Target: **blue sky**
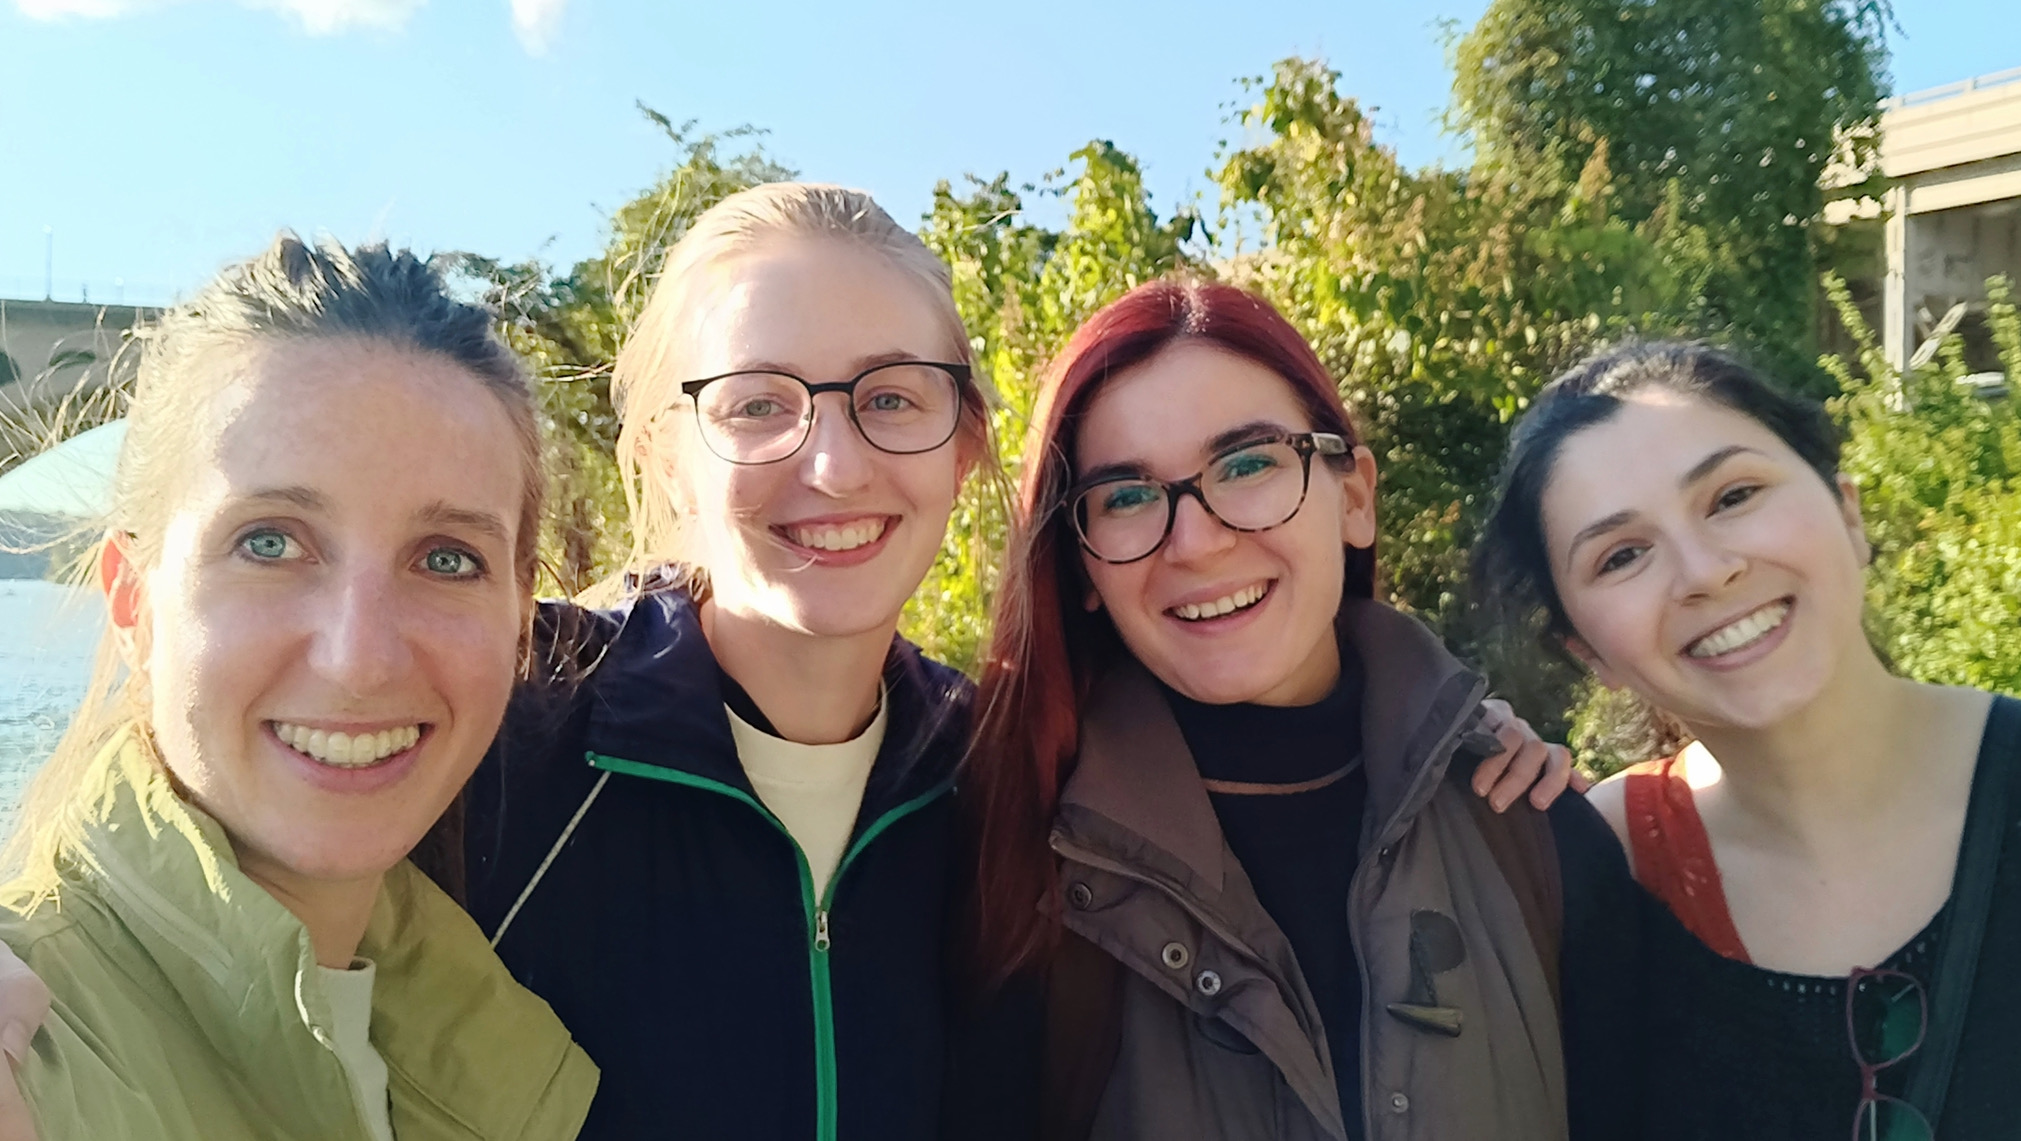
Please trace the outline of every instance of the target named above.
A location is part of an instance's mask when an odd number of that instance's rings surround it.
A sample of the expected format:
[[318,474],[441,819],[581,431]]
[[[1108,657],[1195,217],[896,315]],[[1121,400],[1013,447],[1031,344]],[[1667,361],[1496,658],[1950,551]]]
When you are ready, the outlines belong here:
[[[280,227],[568,264],[599,246],[604,216],[669,164],[670,146],[632,109],[635,99],[708,128],[757,124],[775,155],[808,176],[865,186],[908,223],[924,210],[936,179],[1009,170],[1017,180],[1036,180],[1089,138],[1108,138],[1140,156],[1161,210],[1202,189],[1228,105],[1243,98],[1235,81],[1289,54],[1320,54],[1343,73],[1343,88],[1377,109],[1380,135],[1416,163],[1451,153],[1435,122],[1448,85],[1436,21],[1473,22],[1486,0],[1095,3],[1033,0],[1013,6],[770,0],[0,0],[0,296],[42,296],[46,225],[53,236],[56,297],[159,302],[193,288],[225,261],[254,252]],[[1902,0],[1894,68],[1896,90],[1910,91],[2021,64],[2009,0]]]

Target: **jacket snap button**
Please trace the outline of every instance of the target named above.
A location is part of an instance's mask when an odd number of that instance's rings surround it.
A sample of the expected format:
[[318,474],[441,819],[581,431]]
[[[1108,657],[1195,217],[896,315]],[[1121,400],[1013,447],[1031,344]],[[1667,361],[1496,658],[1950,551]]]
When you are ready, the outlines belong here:
[[1170,942],[1164,946],[1161,952],[1162,961],[1169,968],[1175,970],[1183,970],[1190,961],[1190,953],[1184,945],[1178,942]]
[[1196,978],[1196,987],[1202,995],[1210,998],[1216,995],[1222,987],[1222,981],[1218,973],[1212,970],[1203,970]]
[[1394,1092],[1390,1098],[1390,1107],[1393,1113],[1401,1114],[1408,1111],[1410,1104],[1408,1097],[1403,1092]]
[[1077,909],[1085,910],[1091,907],[1093,902],[1093,893],[1086,883],[1076,882],[1071,885],[1068,892],[1069,903]]

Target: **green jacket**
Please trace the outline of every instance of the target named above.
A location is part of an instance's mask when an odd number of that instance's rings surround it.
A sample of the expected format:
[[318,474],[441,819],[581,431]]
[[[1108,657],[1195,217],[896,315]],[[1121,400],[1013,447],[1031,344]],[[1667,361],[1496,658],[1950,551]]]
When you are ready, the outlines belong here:
[[[306,929],[288,910],[240,872],[222,827],[178,797],[140,747],[128,739],[107,748],[89,772],[56,882],[18,880],[5,889],[0,936],[51,986],[55,1005],[18,1077],[45,1141],[367,1141],[368,1133],[326,1029],[331,1018]],[[598,1072],[545,1003],[516,984],[469,917],[405,861],[388,874],[358,954],[378,962],[370,1038],[388,1066],[391,1120],[399,1141],[565,1141],[576,1136],[589,1110]],[[30,911],[20,901],[51,887],[55,898]]]

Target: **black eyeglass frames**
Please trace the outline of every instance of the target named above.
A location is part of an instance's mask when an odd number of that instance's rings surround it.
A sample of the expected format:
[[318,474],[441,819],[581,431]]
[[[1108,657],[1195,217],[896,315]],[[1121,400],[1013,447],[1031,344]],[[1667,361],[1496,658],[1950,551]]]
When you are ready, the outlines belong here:
[[790,373],[770,370],[736,371],[682,383],[681,392],[693,401],[701,438],[712,453],[732,464],[755,465],[782,461],[799,452],[812,430],[815,396],[830,392],[843,393],[850,420],[866,441],[882,452],[904,455],[933,451],[952,439],[960,418],[962,389],[972,381],[972,369],[966,364],[923,361],[900,361],[869,367],[847,381],[816,384]]

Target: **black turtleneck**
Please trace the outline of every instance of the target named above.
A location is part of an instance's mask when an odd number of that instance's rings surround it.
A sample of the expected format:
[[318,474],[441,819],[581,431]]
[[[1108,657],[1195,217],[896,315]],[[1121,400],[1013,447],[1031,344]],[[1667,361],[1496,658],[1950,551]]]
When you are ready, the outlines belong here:
[[1368,786],[1360,758],[1363,677],[1358,659],[1344,648],[1341,677],[1332,692],[1315,704],[1297,707],[1200,704],[1167,688],[1166,696],[1208,790],[1226,840],[1252,883],[1261,904],[1288,938],[1300,970],[1318,1006],[1334,1066],[1343,1115],[1353,1136],[1361,1134],[1360,981],[1349,933],[1348,888],[1355,869]]

